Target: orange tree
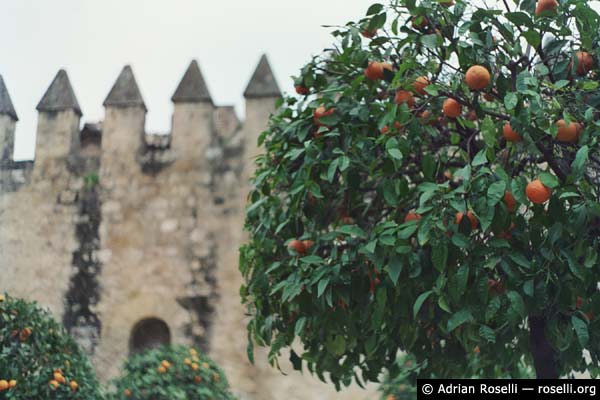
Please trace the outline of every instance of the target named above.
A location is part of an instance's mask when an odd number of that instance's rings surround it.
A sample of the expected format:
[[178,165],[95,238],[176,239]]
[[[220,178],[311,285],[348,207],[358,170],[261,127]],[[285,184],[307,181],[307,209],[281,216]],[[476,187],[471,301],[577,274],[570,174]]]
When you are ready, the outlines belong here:
[[193,348],[188,348],[184,346],[164,346],[134,355],[126,362],[123,373],[114,383],[115,391],[112,395],[111,399],[162,400],[185,400],[189,399],[208,400],[216,399],[221,400],[233,400],[226,377],[219,367],[209,358],[199,353]]
[[376,381],[382,369],[392,366],[399,351],[408,352],[418,364],[420,377],[494,376],[499,368],[505,376],[519,376],[521,361],[535,368],[538,377],[554,377],[586,369],[598,377],[600,349],[598,234],[600,230],[599,182],[598,59],[600,17],[586,1],[576,0],[509,0],[480,8],[467,1],[400,0],[370,6],[365,18],[335,30],[336,44],[304,66],[296,82],[299,98],[285,97],[260,140],[267,153],[258,158],[246,219],[251,241],[241,249],[240,269],[246,280],[241,292],[252,316],[248,326],[251,343],[270,346],[270,362],[298,338],[303,351],[290,353],[292,362],[323,377],[326,372],[337,386],[356,380]]
[[97,400],[103,398],[98,381],[84,353],[75,342],[55,320],[46,311],[41,309],[34,303],[30,303],[0,294],[0,399],[26,400],[33,399],[82,399]]

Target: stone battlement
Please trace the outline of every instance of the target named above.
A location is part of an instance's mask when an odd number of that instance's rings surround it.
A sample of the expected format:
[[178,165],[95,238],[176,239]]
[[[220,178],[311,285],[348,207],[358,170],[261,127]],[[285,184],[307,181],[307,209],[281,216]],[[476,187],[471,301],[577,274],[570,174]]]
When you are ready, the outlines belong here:
[[[124,67],[103,103],[106,110],[106,121],[85,124],[79,127],[83,114],[66,71],[61,69],[57,74],[37,106],[39,117],[36,145],[36,164],[43,164],[47,158],[65,157],[75,170],[99,167],[104,149],[117,149],[120,154],[131,153],[142,171],[152,174],[158,173],[177,159],[189,158],[230,156],[240,155],[243,142],[238,136],[242,129],[242,125],[232,106],[215,106],[198,64],[194,59],[190,64],[171,98],[175,106],[171,132],[164,134],[155,134],[144,131],[144,123],[147,110],[131,66]],[[30,179],[32,166],[30,162],[12,162],[15,133],[18,117],[4,81],[0,75],[0,171],[0,194],[16,190]],[[244,93],[246,99],[276,98],[281,95],[266,57],[263,56]],[[140,134],[125,138],[115,138],[114,143],[108,141],[113,130],[121,131],[120,123],[124,124],[123,129],[129,129],[128,123],[136,123]],[[211,128],[202,135],[193,135],[198,126],[207,126]],[[58,125],[54,119],[64,119]]]

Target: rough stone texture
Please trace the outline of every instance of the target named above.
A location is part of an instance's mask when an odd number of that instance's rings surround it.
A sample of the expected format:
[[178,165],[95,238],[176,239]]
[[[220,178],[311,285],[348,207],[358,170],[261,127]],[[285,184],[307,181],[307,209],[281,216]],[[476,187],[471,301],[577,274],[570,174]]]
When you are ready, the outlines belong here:
[[82,114],[80,107],[74,92],[67,74],[65,70],[60,70],[42,98],[37,107],[37,110],[41,112],[53,112],[71,109],[81,116]]
[[16,112],[9,94],[3,79],[2,75],[0,75],[0,114],[5,114],[9,116],[14,120],[17,121],[18,119]]
[[[253,400],[289,399],[306,400],[360,399],[374,398],[374,392],[355,388],[339,393],[316,378],[293,371],[285,353],[280,364],[289,375],[285,376],[267,364],[266,349],[257,349],[254,366],[247,360],[247,315],[238,295],[242,277],[238,270],[238,247],[248,238],[242,230],[249,177],[254,169],[254,159],[260,152],[256,142],[274,108],[278,87],[261,85],[261,95],[251,91],[246,100],[246,121],[241,125],[232,107],[214,107],[210,101],[175,101],[171,132],[167,136],[145,132],[146,108],[130,68],[125,68],[107,99],[104,121],[79,128],[79,116],[76,107],[39,114],[35,164],[5,160],[0,165],[0,291],[8,291],[13,295],[37,300],[62,321],[91,357],[102,380],[113,378],[130,352],[132,330],[144,319],[158,319],[168,325],[172,342],[198,345],[222,366],[239,398]],[[253,78],[255,83],[273,74],[263,58]],[[15,130],[11,120],[0,118],[0,131]]]
[[175,103],[213,102],[212,101],[210,94],[198,64],[196,60],[193,60],[186,71],[171,100]]
[[262,55],[258,65],[244,93],[244,97],[249,98],[274,98],[281,96],[281,92],[274,76],[266,55]]
[[0,113],[0,162],[12,160],[13,156],[14,141],[14,137],[16,125],[16,121],[13,116],[8,114],[4,114]]
[[107,107],[111,106],[118,107],[140,106],[146,110],[146,107],[132,70],[131,66],[127,65],[122,70],[117,80],[104,101],[103,105]]

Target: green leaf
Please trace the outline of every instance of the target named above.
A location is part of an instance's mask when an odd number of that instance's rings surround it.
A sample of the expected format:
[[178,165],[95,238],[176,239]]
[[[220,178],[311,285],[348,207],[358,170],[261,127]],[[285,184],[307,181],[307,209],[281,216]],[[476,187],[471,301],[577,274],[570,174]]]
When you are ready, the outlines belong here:
[[392,256],[386,269],[390,278],[394,284],[395,285],[397,284],[398,280],[403,268],[402,259],[398,256]]
[[472,162],[472,166],[476,167],[477,166],[483,165],[487,163],[486,149],[483,149],[477,153],[474,158]]
[[532,29],[523,33],[523,35],[529,44],[533,47],[537,47],[540,43],[541,39],[539,33]]
[[572,175],[575,181],[580,179],[583,174],[585,165],[588,159],[589,148],[585,145],[578,150],[575,158],[572,164]]
[[545,172],[540,173],[540,174],[539,178],[544,185],[552,189],[558,187],[560,183],[557,177],[551,173]]
[[588,326],[586,322],[574,315],[571,318],[572,324],[578,338],[578,340],[582,348],[586,347],[589,341],[589,337]]
[[494,330],[489,327],[485,325],[482,325],[479,330],[479,333],[481,337],[490,343],[495,343],[496,341],[496,336]]
[[393,158],[401,161],[403,159],[403,155],[401,151],[399,149],[395,148],[390,148],[392,149],[388,149],[388,151],[389,155]]
[[366,15],[372,15],[377,14],[383,10],[383,5],[378,3],[375,3],[368,8]]
[[517,264],[523,267],[528,269],[531,268],[531,264],[529,260],[519,253],[512,252],[508,254],[508,257]]
[[340,335],[333,335],[335,336],[330,336],[326,342],[326,346],[328,350],[332,353],[339,356],[345,353],[346,347],[346,341],[344,337]]
[[427,299],[433,292],[430,290],[419,295],[415,302],[413,306],[413,316],[415,319],[417,315],[421,308],[423,304]]
[[318,289],[317,296],[320,297],[323,293],[327,287],[331,278],[327,277],[322,279],[321,279],[318,284]]
[[444,244],[439,244],[432,247],[431,256],[431,260],[434,266],[438,271],[442,271],[446,267],[447,263],[448,253],[448,248],[446,243],[442,243]]
[[481,124],[481,132],[486,146],[492,148],[496,146],[497,142],[497,130],[495,125],[493,121],[490,116],[486,116],[483,120]]
[[472,316],[471,312],[465,309],[462,309],[454,314],[449,320],[447,325],[447,329],[450,333],[463,324],[473,320],[473,316]]
[[366,234],[361,228],[356,225],[342,225],[335,230],[339,233],[357,237],[362,239],[366,238]]
[[500,181],[494,183],[490,185],[487,191],[488,206],[494,206],[500,202],[503,198],[506,190],[506,184],[504,181]]
[[526,310],[524,302],[521,296],[518,292],[514,291],[510,291],[506,294],[511,304],[508,310],[508,314],[511,319],[516,320],[520,318],[524,318],[526,315]]
[[518,102],[518,98],[516,93],[512,92],[508,92],[504,98],[504,102],[506,109],[510,111],[511,110],[515,108]]

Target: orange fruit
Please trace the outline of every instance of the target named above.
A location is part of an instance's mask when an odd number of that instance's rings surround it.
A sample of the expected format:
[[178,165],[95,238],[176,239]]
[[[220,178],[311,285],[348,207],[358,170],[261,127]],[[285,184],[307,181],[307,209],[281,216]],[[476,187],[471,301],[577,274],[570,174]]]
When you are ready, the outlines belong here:
[[313,115],[313,119],[314,123],[318,126],[322,125],[319,120],[323,117],[326,116],[332,115],[334,111],[333,107],[327,110],[324,106],[320,106],[314,111]]
[[558,6],[558,2],[555,0],[538,0],[535,10],[535,15],[538,16],[543,12],[548,11],[555,12]]
[[288,248],[293,250],[299,254],[304,255],[306,252],[306,248],[303,242],[299,240],[295,239],[288,244]]
[[577,296],[576,301],[576,309],[581,309],[584,303],[584,299],[580,296]]
[[367,79],[375,80],[379,80],[384,79],[384,70],[392,71],[393,69],[392,65],[388,63],[380,62],[369,62],[367,67],[364,73]]
[[489,71],[484,67],[480,65],[474,65],[469,68],[466,73],[465,77],[465,81],[468,87],[473,90],[481,90],[485,88],[490,84],[491,80],[491,76]]
[[396,400],[394,395],[391,394],[387,396],[386,399],[387,400]]
[[413,88],[416,93],[420,95],[426,95],[426,93],[425,89],[430,83],[429,79],[425,76],[421,76],[417,78],[413,84]]
[[201,383],[202,381],[202,380],[201,376],[196,375],[194,378],[194,382],[197,383]]
[[473,351],[475,354],[479,354],[480,353],[480,349],[479,346],[475,346],[473,350]]
[[404,103],[406,103],[411,109],[413,106],[415,101],[413,96],[410,92],[405,90],[400,89],[396,91],[395,98],[395,103],[400,105]]
[[58,388],[59,384],[56,380],[51,380],[49,381],[49,385],[50,385],[52,389],[54,389]]
[[70,387],[72,391],[76,391],[78,388],[78,383],[76,381],[72,380],[69,384]]
[[511,192],[507,191],[506,190],[503,199],[507,209],[509,212],[513,212],[516,208],[516,201],[514,196]]
[[[471,228],[474,229],[478,226],[478,221],[474,214],[470,211],[468,211],[466,215],[469,220],[470,220]],[[456,215],[455,224],[460,224],[464,216],[464,212],[458,212]]]
[[187,365],[191,365],[192,362],[191,361],[189,358],[185,358],[184,360],[184,364]]
[[306,95],[309,93],[309,89],[301,85],[296,85],[295,87],[296,93],[302,95]]
[[192,363],[191,367],[193,371],[194,370],[198,370],[199,368],[198,364],[196,363]]
[[462,104],[460,103],[456,100],[452,98],[447,98],[444,102],[443,104],[442,111],[444,115],[450,118],[456,118],[461,115],[462,109]]
[[314,244],[314,241],[312,240],[303,240],[302,243],[306,251],[310,249]]
[[132,394],[132,393],[130,389],[126,389],[124,390],[124,394],[126,397],[130,397]]
[[190,347],[189,352],[191,355],[197,355],[197,351],[195,349],[191,348]]
[[576,70],[577,74],[581,76],[585,75],[593,68],[594,64],[594,59],[590,53],[586,52],[579,51],[576,53],[577,61],[577,66]]
[[415,220],[417,221],[421,219],[422,217],[422,216],[414,212],[409,212],[405,217],[404,222],[407,222]]
[[9,388],[9,384],[8,381],[4,380],[0,380],[0,391],[3,391],[8,389]]
[[558,140],[562,142],[572,143],[577,141],[578,138],[579,124],[575,122],[571,122],[567,125],[565,121],[562,119],[556,122],[558,128],[558,132],[556,138]]
[[166,368],[168,368],[172,365],[171,364],[170,362],[166,360],[162,360],[161,365]]
[[167,369],[163,366],[161,364],[161,366],[157,368],[158,373],[162,374],[166,373]]
[[503,137],[509,142],[513,142],[513,143],[522,141],[522,137],[514,130],[512,128],[509,122],[506,122],[503,128]]
[[9,386],[9,388],[13,388],[17,385],[17,381],[13,379],[8,382]]
[[545,202],[550,198],[551,194],[551,189],[547,187],[538,179],[532,181],[527,185],[526,190],[526,195],[530,201],[531,201],[535,204],[541,204]]
[[54,381],[55,380],[61,384],[63,384],[67,381],[65,379],[61,373],[56,372],[56,373],[53,374]]
[[213,376],[213,380],[214,382],[218,382],[220,381],[220,377],[218,373],[214,373]]

